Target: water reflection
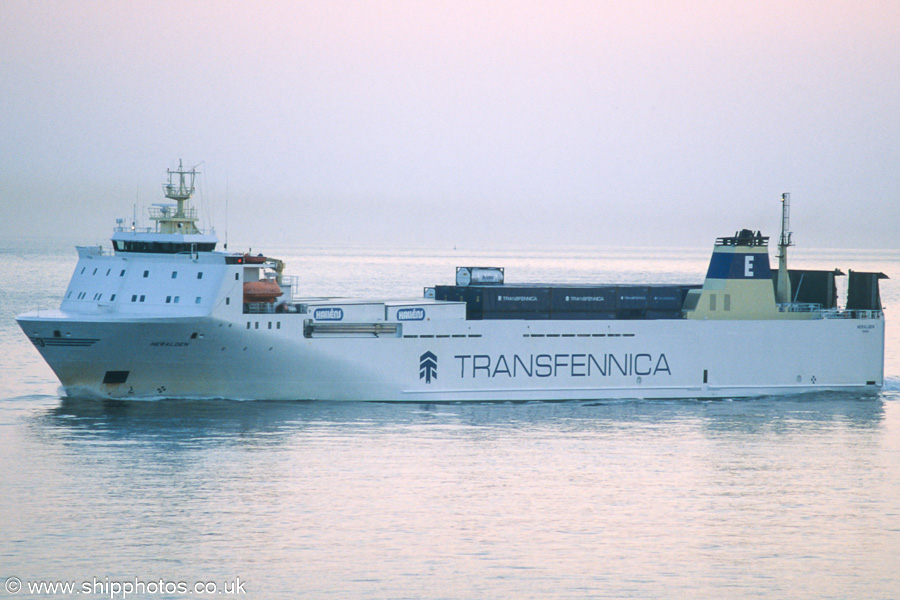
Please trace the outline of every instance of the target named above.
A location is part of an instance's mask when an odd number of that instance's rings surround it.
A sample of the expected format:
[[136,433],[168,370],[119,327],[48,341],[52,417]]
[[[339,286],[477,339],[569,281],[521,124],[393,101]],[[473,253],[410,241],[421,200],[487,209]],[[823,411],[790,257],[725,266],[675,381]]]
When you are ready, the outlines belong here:
[[[83,578],[94,573],[183,574],[183,578],[227,579],[239,575],[252,583],[255,597],[463,598],[629,597],[823,597],[839,587],[850,597],[887,597],[895,587],[886,557],[897,555],[891,520],[897,509],[897,454],[890,446],[897,420],[896,398],[819,394],[729,401],[647,401],[424,404],[206,401],[104,402],[64,399],[56,405],[19,412],[4,442],[28,468],[5,487],[0,509],[16,527],[7,532],[17,545],[9,572],[39,571],[43,578]],[[774,574],[761,584],[748,565]],[[796,574],[817,573],[811,582]]]
[[863,396],[848,394],[822,393],[783,397],[712,401],[683,400],[671,401],[601,401],[456,403],[424,404],[336,402],[263,402],[166,400],[162,401],[101,401],[67,398],[37,417],[43,430],[54,431],[69,440],[93,438],[115,441],[144,441],[186,445],[251,442],[279,443],[296,436],[338,432],[342,435],[370,435],[376,433],[429,432],[459,435],[487,430],[506,431],[541,429],[557,433],[596,432],[687,422],[713,435],[791,432],[837,427],[877,428],[884,420],[884,401],[881,395]]

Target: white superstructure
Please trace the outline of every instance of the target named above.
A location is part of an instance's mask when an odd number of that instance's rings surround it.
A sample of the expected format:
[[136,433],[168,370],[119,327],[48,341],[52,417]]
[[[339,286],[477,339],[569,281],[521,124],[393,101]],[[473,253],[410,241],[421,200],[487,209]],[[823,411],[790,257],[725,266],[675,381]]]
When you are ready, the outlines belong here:
[[112,253],[99,247],[80,247],[76,269],[59,309],[20,314],[18,322],[59,378],[69,396],[107,398],[210,398],[422,401],[730,397],[828,390],[878,390],[883,382],[884,322],[878,292],[879,273],[850,273],[849,297],[839,309],[833,279],[842,272],[790,271],[777,280],[798,280],[793,293],[779,289],[769,265],[767,238],[746,230],[717,241],[703,286],[620,286],[514,285],[503,282],[503,269],[472,267],[458,269],[456,284],[431,288],[425,298],[397,300],[303,299],[277,259],[215,251],[216,235],[199,231],[190,201],[195,171],[170,171],[165,194],[178,205],[154,208],[154,231],[115,230]]

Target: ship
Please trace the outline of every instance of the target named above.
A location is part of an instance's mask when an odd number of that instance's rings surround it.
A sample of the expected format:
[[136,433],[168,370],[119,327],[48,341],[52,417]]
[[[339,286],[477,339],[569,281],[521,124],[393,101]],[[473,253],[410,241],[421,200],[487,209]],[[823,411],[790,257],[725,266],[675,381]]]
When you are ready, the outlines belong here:
[[191,200],[197,171],[178,165],[162,188],[170,203],[154,205],[149,212],[153,227],[140,228],[117,219],[110,246],[77,247],[78,261],[59,308],[22,313],[16,321],[56,375],[66,396],[105,399],[200,399],[453,402],[476,401],[731,398],[831,391],[875,394],[883,385],[885,324],[879,289],[882,273],[849,271],[845,294],[838,294],[836,278],[845,276],[841,270],[817,271],[788,269],[786,256],[790,246],[789,193],[782,196],[782,224],[775,269],[771,267],[766,236],[746,228],[716,239],[703,284],[661,285],[510,283],[502,266],[458,266],[452,283],[425,287],[421,298],[367,299],[303,297],[297,278],[284,274],[285,262],[265,255],[219,251],[215,231],[201,231]]

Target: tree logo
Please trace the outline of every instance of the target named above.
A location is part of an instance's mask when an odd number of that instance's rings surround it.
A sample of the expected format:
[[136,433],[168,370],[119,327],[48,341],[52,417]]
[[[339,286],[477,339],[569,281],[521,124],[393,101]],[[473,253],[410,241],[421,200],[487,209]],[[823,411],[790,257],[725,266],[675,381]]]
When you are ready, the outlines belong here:
[[426,384],[431,384],[432,378],[437,379],[437,359],[436,355],[429,351],[427,351],[420,356],[420,379],[425,379]]

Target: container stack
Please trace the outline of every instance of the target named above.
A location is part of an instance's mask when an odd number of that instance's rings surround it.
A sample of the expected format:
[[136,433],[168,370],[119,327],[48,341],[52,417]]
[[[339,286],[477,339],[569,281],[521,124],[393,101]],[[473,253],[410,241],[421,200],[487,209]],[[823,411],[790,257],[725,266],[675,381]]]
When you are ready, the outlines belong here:
[[681,311],[687,291],[699,288],[699,285],[611,285],[599,286],[504,284],[488,284],[484,285],[440,285],[435,287],[435,299],[466,302],[468,320],[498,319],[567,320],[660,319],[681,319]]

